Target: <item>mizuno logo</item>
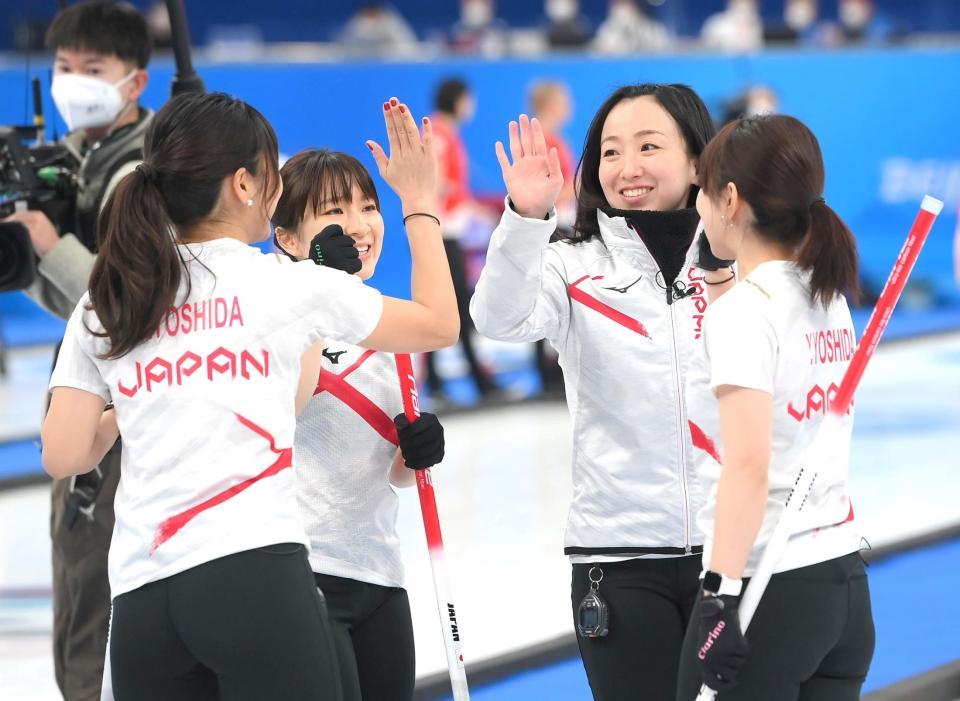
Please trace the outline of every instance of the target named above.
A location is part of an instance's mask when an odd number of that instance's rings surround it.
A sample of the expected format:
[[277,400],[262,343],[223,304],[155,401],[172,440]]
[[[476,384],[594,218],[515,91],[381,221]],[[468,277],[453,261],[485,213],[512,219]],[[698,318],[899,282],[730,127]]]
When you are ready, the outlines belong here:
[[332,364],[339,364],[339,357],[347,353],[347,351],[331,351],[325,348],[322,352],[323,357],[327,358]]
[[633,282],[628,285],[621,287],[614,286],[608,287],[604,287],[603,289],[614,291],[619,293],[624,294],[633,286],[639,282],[642,278],[642,275]]

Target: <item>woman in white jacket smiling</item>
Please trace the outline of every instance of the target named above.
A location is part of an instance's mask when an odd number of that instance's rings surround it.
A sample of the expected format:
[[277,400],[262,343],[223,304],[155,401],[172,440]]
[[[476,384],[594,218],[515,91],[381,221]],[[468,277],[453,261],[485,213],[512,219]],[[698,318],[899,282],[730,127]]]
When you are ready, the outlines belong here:
[[554,204],[563,182],[555,149],[547,152],[541,126],[523,115],[509,126],[511,160],[500,142],[496,149],[509,195],[506,211],[490,242],[487,261],[470,308],[480,333],[499,340],[528,341],[547,338],[558,350],[574,427],[573,492],[565,543],[573,565],[572,604],[582,658],[595,700],[673,699],[681,644],[697,592],[703,539],[692,521],[703,500],[691,463],[692,441],[683,398],[685,375],[707,304],[706,284],[727,285],[734,279],[728,262],[713,258],[703,237],[697,237],[697,160],[715,130],[703,102],[688,86],[647,84],[617,89],[600,107],[589,129],[579,170],[578,205],[574,238],[549,242],[557,227]]

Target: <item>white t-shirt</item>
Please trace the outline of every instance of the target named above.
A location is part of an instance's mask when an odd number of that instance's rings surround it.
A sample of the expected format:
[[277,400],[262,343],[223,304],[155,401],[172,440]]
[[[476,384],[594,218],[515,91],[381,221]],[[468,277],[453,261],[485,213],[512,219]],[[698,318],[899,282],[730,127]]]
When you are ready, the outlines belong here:
[[[835,394],[857,344],[846,299],[838,298],[826,308],[809,300],[808,275],[788,261],[770,261],[757,266],[748,276],[709,307],[704,319],[704,336],[688,372],[687,397],[698,477],[708,499],[696,521],[705,535],[704,566],[708,568],[713,544],[715,504],[723,451],[715,389],[723,384],[759,390],[773,395],[773,429],[766,514],[743,575],[751,576],[777,523],[804,456],[824,418],[829,399]],[[860,541],[848,492],[849,447],[853,421],[852,411],[843,418],[837,434],[827,437],[828,444],[818,447],[818,476],[801,514],[801,532],[791,538],[786,552],[775,571],[780,572],[832,559],[858,550]]]
[[308,543],[296,506],[296,489],[292,466],[295,423],[294,401],[303,350],[321,337],[356,344],[373,332],[382,312],[382,296],[355,277],[306,262],[286,262],[228,237],[181,247],[192,288],[184,301],[185,275],[175,308],[146,340],[120,359],[100,359],[110,343],[87,330],[103,330],[85,295],[71,317],[50,386],[76,387],[113,401],[123,444],[121,478],[115,502],[116,521],[109,556],[109,577],[113,597],[222,556],[280,542]]
[[310,562],[315,572],[391,587],[403,587],[403,568],[396,525],[399,504],[397,495],[389,481],[390,470],[398,448],[398,438],[393,418],[403,410],[395,355],[332,342],[324,350],[315,394],[298,418],[295,440],[300,509],[311,545]]

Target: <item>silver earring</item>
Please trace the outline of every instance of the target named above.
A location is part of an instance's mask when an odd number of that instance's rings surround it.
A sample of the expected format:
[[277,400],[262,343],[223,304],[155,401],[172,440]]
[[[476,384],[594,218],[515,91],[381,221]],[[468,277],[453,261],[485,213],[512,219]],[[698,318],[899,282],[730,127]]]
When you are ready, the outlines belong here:
[[246,201],[246,205],[249,207],[252,207],[254,203],[254,200],[251,198]]

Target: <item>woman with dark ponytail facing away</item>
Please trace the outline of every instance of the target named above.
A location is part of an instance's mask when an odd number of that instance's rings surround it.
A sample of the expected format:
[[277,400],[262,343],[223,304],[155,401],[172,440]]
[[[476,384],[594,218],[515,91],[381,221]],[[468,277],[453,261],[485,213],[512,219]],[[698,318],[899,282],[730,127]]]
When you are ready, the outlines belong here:
[[849,450],[853,411],[843,419],[843,429],[818,450],[817,478],[803,508],[803,527],[789,542],[745,636],[741,633],[738,612],[741,591],[755,570],[801,465],[856,347],[847,297],[857,299],[857,252],[852,233],[824,199],[824,166],[817,139],[800,121],[786,115],[741,119],[725,127],[708,145],[700,158],[700,192],[697,205],[714,253],[736,261],[739,282],[711,305],[705,317],[703,342],[688,373],[687,396],[698,474],[708,499],[697,520],[706,537],[702,591],[684,642],[677,700],[693,701],[702,682],[719,692],[720,701],[759,699],[823,701],[858,700],[874,649],[874,630],[867,579],[859,551],[861,540],[848,489]]
[[[385,298],[353,276],[309,262],[283,262],[248,245],[269,235],[271,217],[282,191],[276,135],[261,114],[241,100],[216,93],[175,97],[158,113],[146,135],[143,164],[118,185],[99,218],[101,245],[88,292],[71,317],[51,383],[52,401],[42,430],[44,469],[58,478],[90,471],[120,432],[124,447],[109,565],[113,610],[110,651],[113,693],[117,701],[185,699],[338,701],[342,695],[325,609],[307,560],[308,539],[298,515],[293,471],[294,403],[302,353],[320,338],[394,352],[431,351],[455,342],[459,331],[458,314],[432,197],[404,198],[405,214],[421,213],[406,226],[412,253],[413,302]],[[437,168],[428,120],[420,131],[405,104],[383,104],[391,156],[371,142],[381,174],[403,194]]]

